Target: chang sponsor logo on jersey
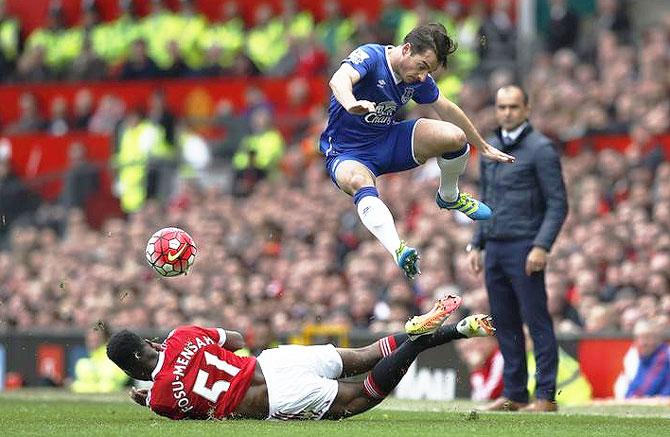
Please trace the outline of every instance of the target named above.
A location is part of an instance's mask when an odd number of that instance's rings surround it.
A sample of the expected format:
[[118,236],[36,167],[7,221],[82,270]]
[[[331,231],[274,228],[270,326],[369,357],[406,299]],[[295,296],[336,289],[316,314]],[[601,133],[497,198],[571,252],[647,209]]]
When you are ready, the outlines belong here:
[[367,123],[374,124],[383,124],[390,125],[397,110],[397,104],[392,101],[385,101],[379,103],[375,105],[375,112],[371,112],[365,115],[364,119]]

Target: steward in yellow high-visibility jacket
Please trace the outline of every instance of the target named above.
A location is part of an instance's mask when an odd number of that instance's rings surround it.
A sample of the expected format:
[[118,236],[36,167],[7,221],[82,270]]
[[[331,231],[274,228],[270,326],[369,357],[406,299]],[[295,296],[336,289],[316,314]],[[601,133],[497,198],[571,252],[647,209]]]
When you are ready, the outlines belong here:
[[[18,20],[12,17],[7,16],[0,12],[0,50],[7,61],[14,61],[17,57],[19,48],[20,28],[20,24]],[[4,0],[0,0],[0,9],[3,9]]]
[[128,381],[129,377],[108,358],[106,352],[106,345],[102,345],[91,353],[89,357],[79,359],[75,365],[75,379],[71,386],[72,391],[78,393],[108,393],[122,390]]
[[[587,404],[592,398],[592,388],[589,382],[582,373],[578,361],[559,347],[558,350],[558,365],[556,387],[556,401],[558,405],[565,406],[580,405]],[[527,366],[529,378],[528,389],[530,396],[534,394],[536,382],[535,380],[536,366],[535,358],[532,350],[527,351]]]
[[129,124],[123,131],[119,144],[119,149],[114,159],[117,170],[116,191],[120,199],[122,210],[128,213],[136,211],[142,207],[146,199],[147,193],[146,176],[148,159],[152,157],[171,158],[175,153],[173,148],[165,140],[165,128],[148,120],[139,120],[136,114],[129,117]]

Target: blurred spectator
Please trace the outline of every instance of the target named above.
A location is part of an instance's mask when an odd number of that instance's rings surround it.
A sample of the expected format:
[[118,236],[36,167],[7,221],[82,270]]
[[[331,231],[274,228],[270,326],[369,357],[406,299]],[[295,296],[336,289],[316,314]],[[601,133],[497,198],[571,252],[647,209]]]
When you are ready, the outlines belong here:
[[167,66],[168,62],[168,54],[165,49],[169,40],[179,38],[179,30],[177,25],[179,18],[173,11],[166,7],[164,0],[151,0],[147,2],[149,7],[148,14],[140,19],[139,30],[146,45],[146,52],[151,59],[161,68]]
[[153,125],[151,130],[155,136],[151,142],[151,146],[148,150],[149,159],[147,165],[146,183],[148,199],[156,198],[164,202],[170,197],[173,192],[176,180],[175,175],[178,163],[177,145],[175,135],[175,118],[167,107],[164,93],[156,89],[149,98],[147,123]]
[[92,92],[86,88],[81,88],[76,92],[74,100],[73,117],[73,127],[77,130],[86,130],[90,123],[93,113],[94,105]]
[[267,3],[259,3],[254,10],[254,27],[248,32],[246,40],[246,49],[250,59],[258,68],[261,72],[267,72],[273,69],[281,59],[285,57],[289,49],[289,43],[290,37],[281,18],[274,18],[271,5]]
[[174,116],[167,106],[165,93],[161,90],[156,89],[150,94],[148,102],[148,118],[154,123],[161,126],[165,133],[165,139],[172,149],[174,148],[175,140],[175,118]]
[[101,321],[94,328],[86,330],[86,347],[89,355],[85,358],[80,358],[75,365],[74,376],[75,378],[70,388],[74,393],[108,393],[122,390],[124,386],[128,383],[129,377],[112,362],[109,359],[106,354],[106,346],[111,334],[110,330],[106,324]]
[[122,100],[110,94],[106,94],[99,100],[98,107],[89,119],[88,129],[94,133],[110,134],[114,132],[117,126],[122,120],[125,107]]
[[250,133],[242,139],[238,150],[233,157],[233,166],[237,174],[238,188],[238,193],[248,193],[257,181],[272,173],[276,168],[284,152],[284,140],[281,135],[271,124],[271,115],[269,110],[260,107],[250,114]]
[[342,15],[339,2],[321,2],[323,9],[323,19],[317,26],[317,32],[326,50],[331,57],[335,56],[343,47],[347,47],[346,42],[350,40],[355,32],[355,27],[352,19]]
[[51,80],[55,78],[55,75],[47,65],[45,60],[46,54],[46,49],[42,46],[36,46],[31,48],[27,48],[18,60],[17,65],[16,80],[22,82],[43,82]]
[[67,31],[64,20],[62,5],[58,0],[50,0],[49,5],[46,26],[35,29],[28,37],[26,41],[26,51],[24,55],[39,52],[45,64],[54,71],[58,71],[62,68],[64,63],[63,50],[65,46],[60,44],[61,38]]
[[[193,76],[208,77],[216,77],[224,75],[224,69],[221,65],[221,59],[223,55],[222,48],[218,45],[213,45],[206,50],[206,51],[203,63],[201,67],[193,71]],[[235,61],[231,61],[232,64]]]
[[426,0],[418,0],[412,9],[405,10],[400,16],[398,25],[396,29],[394,41],[396,45],[401,45],[404,41],[405,36],[416,26],[429,23],[433,18],[432,14],[433,12]]
[[20,35],[21,29],[19,20],[8,15],[6,9],[6,0],[0,0],[0,82],[9,77],[14,68],[15,63],[19,53],[20,45]]
[[306,77],[312,77],[325,74],[328,66],[328,56],[323,46],[314,33],[313,33],[301,41],[301,45],[298,54],[299,54],[295,68],[295,74]]
[[144,39],[137,39],[132,44],[130,55],[123,65],[120,75],[120,79],[125,80],[153,79],[160,76],[160,71],[155,63],[147,54],[147,45]]
[[285,77],[293,75],[297,67],[298,61],[301,55],[302,45],[302,41],[290,35],[287,35],[287,46],[286,51],[282,57],[273,65],[264,72],[267,76]]
[[76,81],[99,81],[107,77],[107,65],[102,58],[97,55],[93,49],[91,40],[87,36],[84,40],[81,51],[72,64],[69,74],[69,78]]
[[22,219],[23,216],[30,215],[36,209],[39,204],[39,200],[37,196],[29,190],[27,186],[12,171],[10,165],[11,151],[9,143],[4,140],[0,140],[0,249],[7,249],[8,238],[11,227],[14,223]]
[[314,28],[314,19],[311,12],[307,9],[299,10],[297,0],[282,0],[282,4],[281,13],[279,17],[282,21],[289,36],[298,40],[304,40],[311,34]]
[[550,18],[547,39],[547,49],[552,53],[562,48],[574,48],[576,42],[579,36],[579,17],[569,8],[567,0],[550,0]]
[[163,70],[163,76],[167,78],[176,78],[188,76],[190,73],[190,69],[184,59],[178,42],[174,40],[170,40],[167,44],[167,51],[169,55],[169,66]]
[[45,128],[46,124],[39,114],[38,104],[35,95],[29,92],[23,92],[19,99],[19,118],[15,121],[7,126],[4,133],[8,135],[31,133],[39,132]]
[[[194,0],[180,0],[180,10],[173,21],[177,29],[172,37],[172,39],[167,42],[168,46],[172,41],[178,41],[181,56],[189,70],[201,63],[202,59],[199,45],[201,40],[207,31],[208,23],[207,19],[203,14],[198,11]],[[170,57],[174,60],[174,53]]]
[[470,6],[470,11],[463,2],[455,1],[445,1],[442,10],[437,12],[437,21],[445,25],[449,34],[453,36],[458,45],[458,49],[452,56],[448,70],[448,76],[466,77],[476,68],[479,62],[478,50],[480,45],[479,32],[481,27],[482,15],[480,11],[482,5],[476,3]]
[[[180,152],[182,164],[179,170],[180,175],[183,177],[201,176],[204,170],[206,170],[211,162],[211,153],[208,145],[204,138],[197,133],[192,124],[185,120],[181,120],[177,127],[177,139],[176,137],[177,150]],[[169,194],[172,194],[172,189]]]
[[474,401],[489,401],[497,398],[502,395],[503,387],[503,370],[504,362],[496,341],[492,338],[482,338],[483,341],[474,341],[466,339],[456,344],[456,348],[461,358],[466,364],[470,372],[469,378],[471,389],[471,399]]
[[118,0],[119,17],[115,21],[104,22],[96,26],[89,35],[92,42],[94,51],[98,55],[109,64],[115,65],[123,61],[132,42],[141,36],[140,27],[138,20],[138,16],[132,0]]
[[243,137],[247,134],[248,128],[245,118],[235,113],[235,108],[230,100],[224,99],[217,103],[213,120],[214,125],[219,128],[223,129],[223,137],[213,151],[215,155],[223,158],[230,159],[240,143]]
[[384,43],[388,44],[394,42],[394,31],[399,25],[405,11],[399,0],[381,0],[381,12],[377,26],[377,31],[379,34],[379,40],[383,45]]
[[624,369],[615,383],[615,396],[619,399],[658,396],[670,396],[670,347],[663,341],[660,326],[652,320],[640,320],[635,324],[634,333],[634,344],[625,355],[623,365]]
[[87,160],[86,149],[80,142],[72,142],[68,149],[68,168],[64,178],[64,185],[60,194],[59,203],[67,208],[84,208],[88,199],[97,192],[100,186],[100,173],[98,168]]
[[554,322],[555,330],[560,333],[580,332],[583,322],[578,312],[567,299],[568,285],[567,280],[556,274],[547,273],[546,278],[547,300],[547,309]]
[[223,68],[227,68],[231,67],[235,59],[241,52],[244,46],[245,23],[241,16],[238,2],[233,0],[226,0],[221,3],[219,21],[210,23],[197,43],[200,49],[206,56],[211,52],[216,53],[216,57],[210,53],[209,66],[218,65]]
[[300,135],[307,130],[310,123],[309,116],[313,106],[309,98],[309,83],[304,79],[300,77],[296,77],[287,83],[287,99],[286,106],[282,108],[277,117],[275,122],[277,126],[281,126],[282,130],[289,142],[294,141],[294,135]]
[[480,31],[480,36],[482,43],[480,46],[481,69],[486,74],[497,68],[503,67],[513,69],[516,61],[516,30],[511,15],[512,2],[509,0],[495,0],[492,13],[483,22]]
[[68,118],[68,111],[67,102],[63,96],[56,96],[51,102],[51,106],[50,110],[51,114],[50,118],[48,122],[47,131],[50,135],[59,136],[65,135],[70,129]]
[[141,208],[146,199],[146,167],[148,156],[148,151],[152,149],[155,142],[161,140],[155,126],[142,120],[139,110],[133,108],[126,118],[120,133],[119,146],[118,150],[114,157],[114,162],[117,168],[117,178],[115,184],[115,191],[121,202],[121,206],[124,212],[133,212]]
[[596,32],[604,30],[614,32],[618,37],[620,42],[624,42],[629,39],[630,23],[624,1],[620,0],[598,0],[597,5],[595,21]]

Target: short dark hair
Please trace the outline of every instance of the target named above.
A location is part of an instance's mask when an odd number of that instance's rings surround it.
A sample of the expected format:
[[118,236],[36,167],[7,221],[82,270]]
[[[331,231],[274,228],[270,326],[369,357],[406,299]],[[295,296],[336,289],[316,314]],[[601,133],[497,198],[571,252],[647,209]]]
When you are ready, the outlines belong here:
[[107,346],[107,357],[118,366],[125,371],[132,371],[138,367],[138,359],[144,347],[145,342],[136,334],[127,330],[122,330],[112,336]]
[[411,43],[411,54],[423,53],[427,50],[433,50],[437,57],[438,62],[445,68],[447,65],[447,57],[457,50],[457,43],[448,36],[446,28],[441,23],[430,23],[417,26],[408,33],[404,39],[404,43]]

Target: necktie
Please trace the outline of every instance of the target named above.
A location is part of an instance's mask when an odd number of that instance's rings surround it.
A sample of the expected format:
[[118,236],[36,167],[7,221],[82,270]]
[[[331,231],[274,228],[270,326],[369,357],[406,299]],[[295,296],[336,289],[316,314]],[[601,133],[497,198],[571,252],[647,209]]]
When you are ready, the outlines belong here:
[[503,138],[503,144],[506,146],[511,145],[513,141],[510,136],[506,135],[504,135]]

